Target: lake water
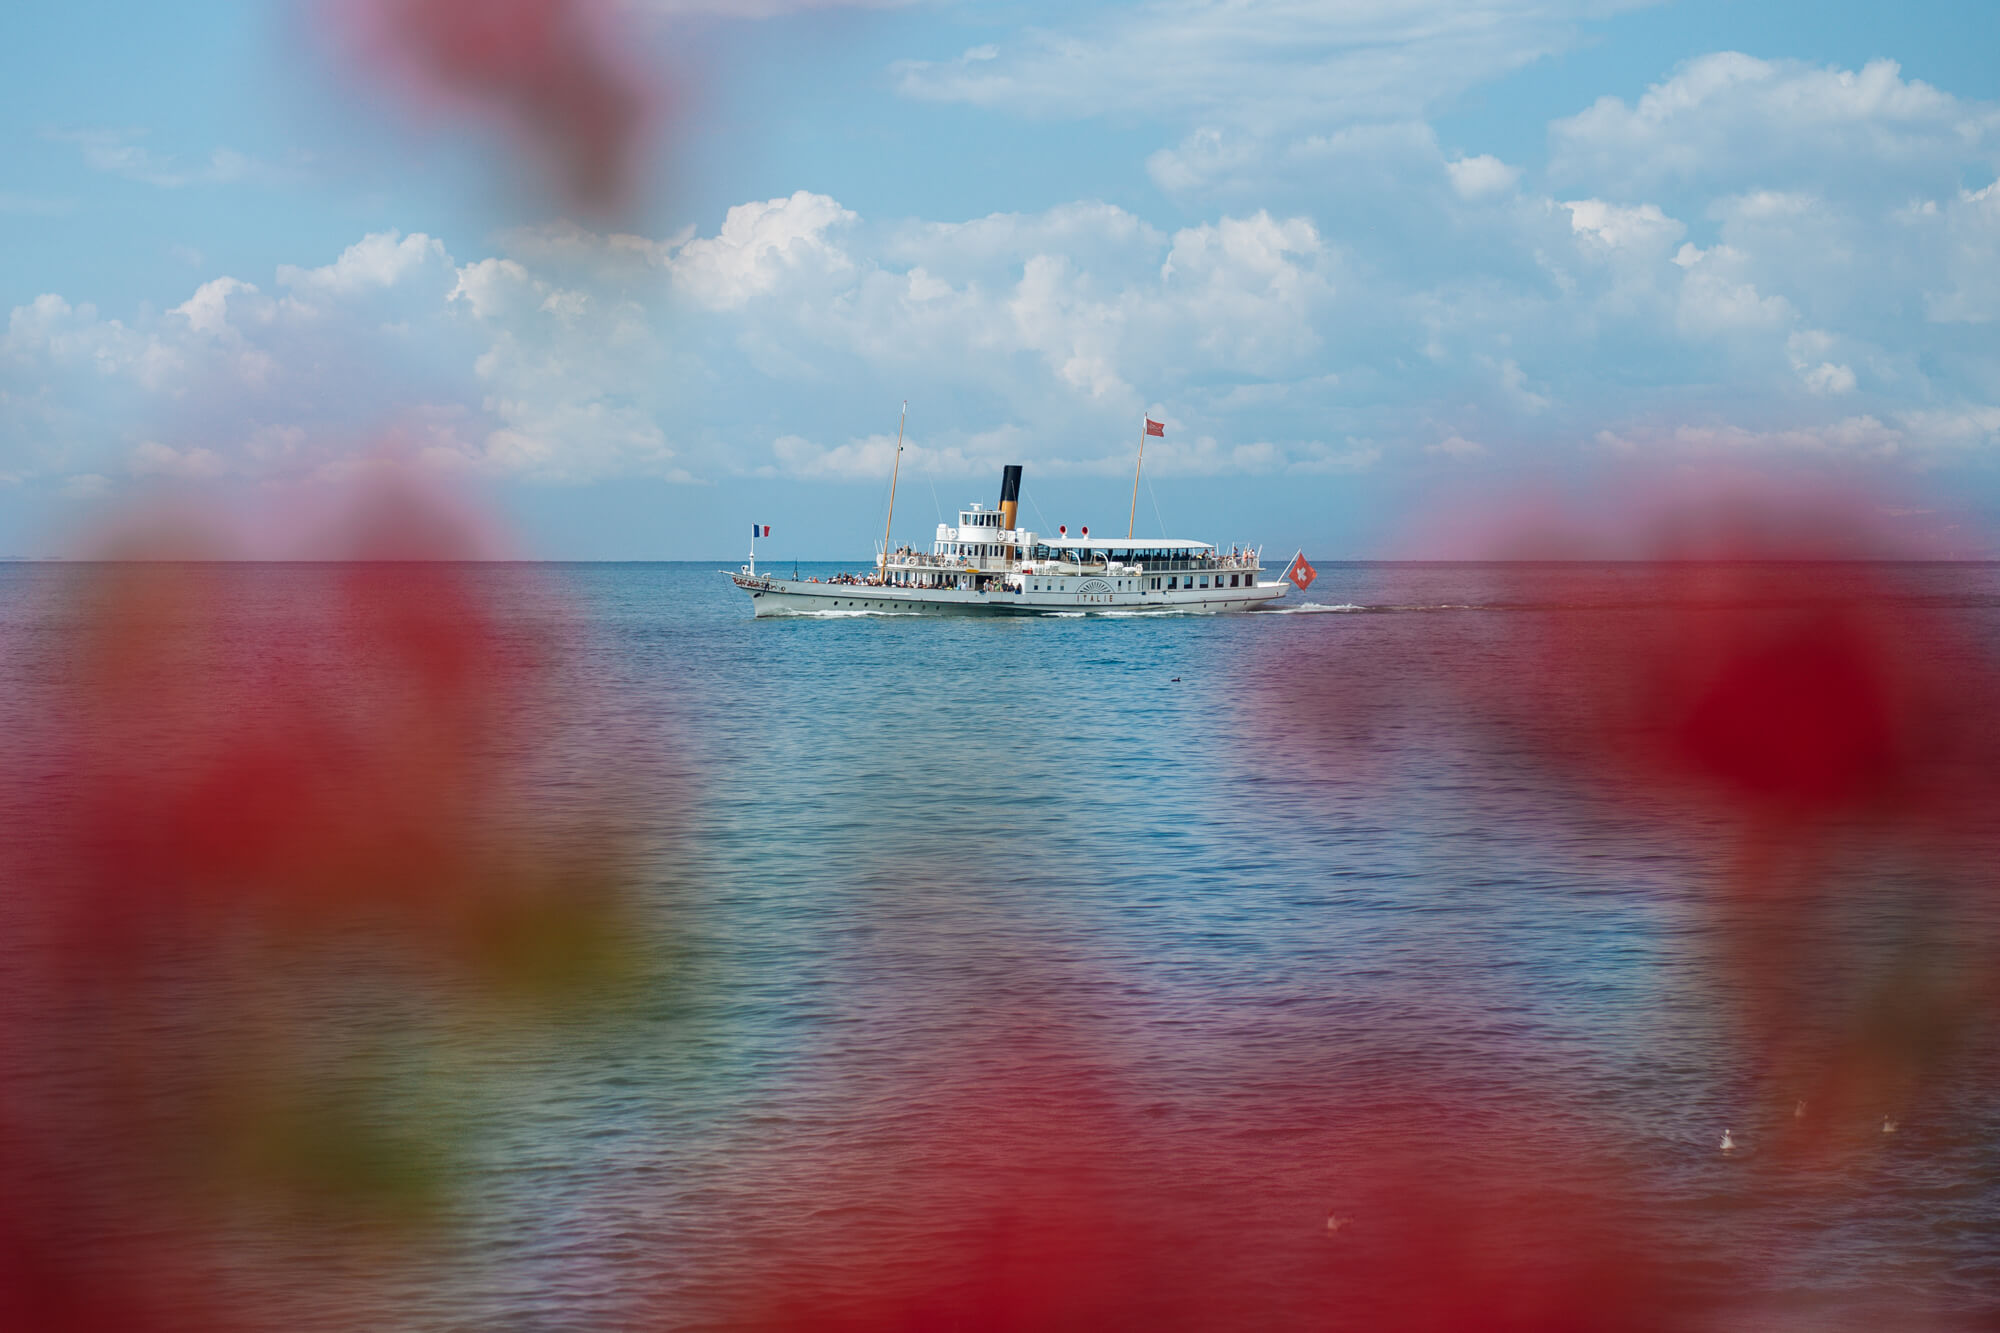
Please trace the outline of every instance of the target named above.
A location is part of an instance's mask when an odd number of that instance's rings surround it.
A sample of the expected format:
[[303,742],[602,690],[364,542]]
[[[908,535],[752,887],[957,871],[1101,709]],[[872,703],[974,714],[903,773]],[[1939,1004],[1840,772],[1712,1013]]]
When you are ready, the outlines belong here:
[[[565,718],[502,721],[539,837],[560,838],[566,811],[610,809],[644,960],[612,1005],[419,1024],[420,1037],[392,1039],[401,1116],[442,1115],[453,1139],[438,1218],[385,1247],[309,1217],[264,1230],[213,1222],[253,1311],[298,1327],[470,1328],[717,1327],[1975,1327],[2000,1313],[2000,1097],[1996,1097],[1990,828],[1911,833],[1902,813],[1759,820],[1754,797],[1603,775],[1576,723],[1579,688],[1549,657],[1595,662],[1706,596],[1643,566],[1329,565],[1280,612],[1218,617],[756,619],[715,563],[463,568],[504,645],[527,634],[553,674],[537,706]],[[1791,616],[1789,598],[1893,600],[1896,625],[1939,623],[1970,677],[2000,637],[2000,568],[1929,566],[1784,580],[1779,600],[1700,602],[1704,626]],[[93,613],[73,567],[0,567],[11,726],[41,734],[71,702],[64,656]],[[333,595],[335,566],[202,566],[186,573],[221,632],[185,668],[198,674]],[[339,998],[371,965],[330,951],[299,984],[319,1033],[383,1017]],[[292,669],[352,693],[305,635]],[[15,831],[42,806],[13,789]]]

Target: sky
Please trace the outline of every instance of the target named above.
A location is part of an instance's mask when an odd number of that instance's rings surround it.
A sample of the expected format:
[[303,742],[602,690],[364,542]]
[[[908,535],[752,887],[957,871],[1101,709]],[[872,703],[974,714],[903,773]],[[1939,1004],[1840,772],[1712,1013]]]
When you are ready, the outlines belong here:
[[562,187],[547,153],[466,104],[400,80],[341,0],[193,0],[173,7],[85,0],[12,15],[0,71],[0,557],[63,554],[115,514],[162,495],[265,519],[253,551],[281,555],[300,499],[388,462],[419,470],[493,515],[511,553],[548,559],[736,559],[749,522],[773,525],[764,557],[866,560],[881,536],[899,416],[908,401],[895,540],[928,543],[940,516],[996,497],[1002,464],[1024,463],[1026,522],[1112,529],[1127,516],[1143,417],[1168,425],[1147,451],[1137,531],[1308,552],[1325,559],[1454,554],[1450,517],[1497,495],[1588,495],[1606,479],[1772,469],[1856,488],[1961,554],[1999,556],[2000,355],[2000,6],[1613,0],[1173,0],[1125,5],[577,0],[648,109],[618,201]]

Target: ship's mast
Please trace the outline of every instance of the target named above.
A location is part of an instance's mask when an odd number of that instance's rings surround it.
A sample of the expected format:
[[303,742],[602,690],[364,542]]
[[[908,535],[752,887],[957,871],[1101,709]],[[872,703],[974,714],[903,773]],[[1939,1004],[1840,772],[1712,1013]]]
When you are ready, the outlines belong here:
[[904,400],[900,417],[895,458],[892,467],[892,487],[881,558],[880,581],[886,586],[890,536],[893,524],[893,512],[904,430],[907,414],[907,400]]
[[1136,515],[1136,500],[1143,460],[1144,443],[1147,433],[1147,418],[1142,417],[1142,427],[1139,439],[1138,461],[1135,467],[1135,476],[1131,509],[1128,519],[1128,541],[1133,538]]

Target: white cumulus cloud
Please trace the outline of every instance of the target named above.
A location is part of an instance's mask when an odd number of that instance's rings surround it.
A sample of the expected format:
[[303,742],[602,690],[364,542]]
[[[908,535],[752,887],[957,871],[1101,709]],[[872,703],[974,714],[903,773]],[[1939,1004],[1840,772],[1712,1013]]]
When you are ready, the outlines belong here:
[[1874,190],[1885,176],[1896,181],[1919,179],[1971,151],[1990,155],[2000,140],[2000,110],[1961,100],[1917,80],[1905,80],[1897,63],[1879,59],[1856,71],[1722,52],[1692,60],[1631,104],[1611,96],[1551,126],[1551,172],[1559,179],[1586,180],[1621,194],[1644,194],[1675,182],[1747,183],[1765,189],[1801,182],[1860,184]]
[[789,197],[731,207],[717,236],[688,240],[667,264],[676,287],[696,301],[713,310],[731,309],[775,288],[785,276],[806,268],[837,273],[851,268],[851,261],[829,238],[829,233],[854,221],[854,215],[827,196],[800,191]]
[[1509,165],[1492,155],[1477,155],[1448,162],[1447,169],[1453,188],[1463,198],[1471,200],[1503,194],[1512,190],[1520,178],[1520,169]]

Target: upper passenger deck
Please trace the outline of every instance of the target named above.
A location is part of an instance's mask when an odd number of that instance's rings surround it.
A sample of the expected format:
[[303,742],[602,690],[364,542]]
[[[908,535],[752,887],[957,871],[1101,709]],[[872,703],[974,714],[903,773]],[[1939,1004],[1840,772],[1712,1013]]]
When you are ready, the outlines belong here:
[[1228,571],[1253,575],[1261,569],[1261,552],[1253,547],[1234,547],[1226,552],[1208,542],[1179,538],[1090,537],[1087,526],[1073,537],[1063,530],[1051,537],[1017,526],[1020,468],[1011,464],[1004,469],[999,507],[992,510],[977,502],[957,512],[957,524],[938,523],[932,551],[924,553],[908,543],[878,554],[877,570],[868,582],[888,581],[911,586],[983,589],[1000,581],[1018,586],[1022,578],[1043,575],[1120,576]]
[[893,569],[968,569],[981,572],[1006,572],[1024,566],[1048,572],[1107,572],[1115,567],[1134,572],[1164,572],[1215,569],[1259,569],[1258,552],[1246,548],[1224,553],[1208,542],[1176,538],[1120,538],[1061,535],[1046,537],[1031,530],[1004,527],[1004,514],[975,504],[959,512],[957,525],[939,523],[933,551],[927,554],[906,546],[890,553],[888,564]]

